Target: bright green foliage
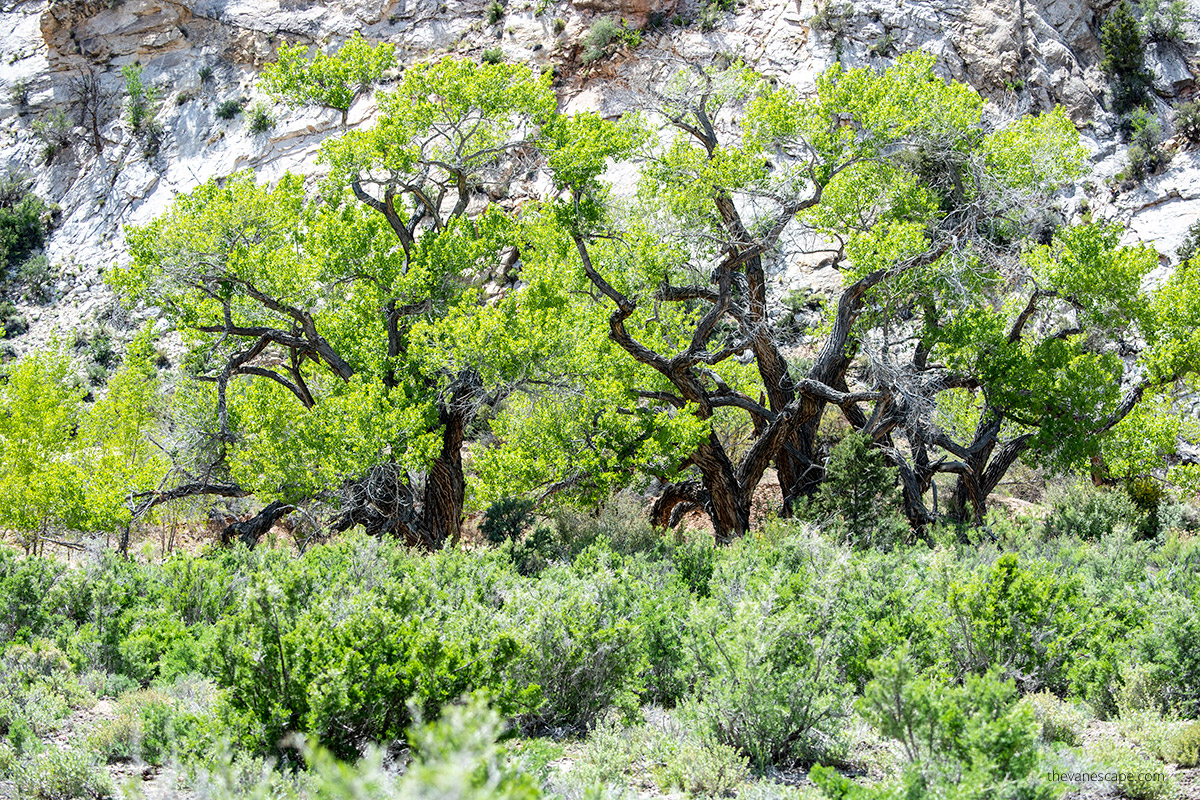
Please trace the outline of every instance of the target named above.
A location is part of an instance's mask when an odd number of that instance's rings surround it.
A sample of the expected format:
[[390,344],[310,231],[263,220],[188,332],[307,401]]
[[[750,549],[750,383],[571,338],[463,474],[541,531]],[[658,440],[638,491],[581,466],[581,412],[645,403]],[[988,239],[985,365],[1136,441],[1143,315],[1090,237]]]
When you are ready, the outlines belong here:
[[[192,352],[210,359],[219,354],[207,348],[220,340],[222,305],[228,301],[234,324],[288,330],[294,321],[288,313],[257,302],[258,291],[289,307],[322,309],[314,314],[314,324],[349,361],[331,354],[330,361],[355,373],[345,382],[315,366],[298,368],[315,402],[307,413],[297,413],[297,396],[276,381],[237,382],[228,387],[229,426],[246,434],[230,451],[233,477],[267,497],[295,498],[331,486],[379,461],[384,448],[413,466],[422,464],[432,443],[426,431],[428,407],[421,402],[393,405],[381,378],[388,368],[386,353],[370,342],[386,342],[376,291],[379,280],[420,291],[437,278],[417,269],[400,276],[389,256],[390,237],[380,219],[352,205],[336,208],[307,209],[301,179],[289,175],[273,189],[256,185],[250,175],[238,175],[219,186],[213,181],[180,200],[170,212],[144,228],[129,231],[134,263],[128,271],[111,271],[110,280],[127,295],[159,302],[186,331]],[[376,278],[358,285],[339,281],[348,271]],[[195,367],[199,372],[209,366],[201,360]],[[199,330],[216,325],[218,333]]]
[[[1200,441],[1200,426],[1193,417],[1177,406],[1166,393],[1155,393],[1141,403],[1105,437],[1102,446],[1105,466],[1114,478],[1131,479],[1149,475],[1177,452],[1180,439],[1194,444]],[[1167,482],[1177,487],[1184,496],[1191,495],[1200,487],[1200,470],[1196,465],[1185,463],[1171,463],[1166,472]]]
[[[1031,430],[1030,444],[1038,454],[1060,465],[1079,465],[1097,451],[1100,439],[1096,434],[1118,410],[1125,365],[1116,353],[1096,351],[1095,340],[1098,335],[1118,339],[1132,330],[1153,330],[1153,303],[1140,293],[1140,280],[1158,264],[1155,252],[1147,246],[1119,246],[1119,227],[1086,225],[1059,230],[1053,244],[1034,248],[1024,259],[1037,285],[1028,298],[1014,297],[1001,308],[980,305],[966,308],[933,333],[941,341],[938,350],[953,367],[978,375],[989,390],[988,403],[1003,409],[1007,417]],[[1014,323],[1029,306],[1048,316],[1056,309],[1073,314],[1078,323],[1031,330],[1026,322],[1015,340],[1011,334]]]
[[332,56],[318,51],[310,60],[308,56],[310,46],[302,43],[280,46],[276,61],[266,65],[259,79],[260,85],[276,100],[287,102],[293,106],[315,105],[340,110],[344,124],[349,109],[355,98],[364,92],[396,63],[394,45],[388,43],[370,44],[356,31]]
[[90,529],[110,531],[131,523],[135,504],[132,495],[157,489],[170,466],[166,456],[155,442],[160,426],[162,398],[159,377],[153,361],[152,331],[148,326],[130,342],[122,367],[109,379],[106,394],[88,410],[80,432],[80,463],[85,475],[85,499]]
[[75,429],[80,420],[80,404],[83,392],[73,386],[67,359],[61,348],[52,347],[28,355],[5,369],[6,383],[0,387],[0,527],[20,532],[27,551],[35,547],[39,537],[56,528],[78,526],[83,520],[83,473],[71,460]]
[[[556,103],[547,74],[537,75],[524,65],[478,64],[463,60],[445,59],[438,62],[408,67],[398,87],[379,96],[380,116],[375,128],[352,131],[323,145],[323,159],[331,165],[331,179],[340,186],[369,171],[380,171],[399,183],[397,190],[408,185],[402,180],[426,167],[436,171],[433,176],[439,184],[448,167],[463,171],[478,171],[492,164],[498,152],[494,148],[532,133],[532,127],[546,121],[555,110]],[[430,202],[416,194],[414,202]]]
[[246,114],[246,124],[251,133],[256,135],[265,133],[272,129],[276,123],[275,117],[268,106],[262,102],[258,102],[249,108]]
[[1065,691],[1073,661],[1085,658],[1084,647],[1092,632],[1103,629],[1104,619],[1090,608],[1078,579],[1060,577],[1036,564],[1022,563],[1018,556],[1010,553],[1002,556],[990,567],[981,567],[968,582],[952,584],[947,600],[956,623],[951,626],[951,653],[960,671],[982,674],[996,668],[1005,679],[1016,678],[1027,691],[1048,688],[1056,692]]
[[329,572],[350,553],[344,551],[298,562],[279,584],[258,583],[248,591],[244,611],[229,616],[218,626],[215,657],[219,683],[232,689],[233,708],[245,714],[260,745],[271,747],[290,731],[302,730],[314,736],[336,754],[351,756],[369,742],[384,742],[400,737],[412,721],[412,713],[431,715],[442,705],[474,688],[489,689],[495,702],[508,711],[522,708],[537,691],[516,692],[502,677],[502,670],[518,651],[511,635],[486,622],[485,582],[465,596],[468,613],[456,613],[456,607],[429,594],[436,589],[428,582],[387,582],[378,592],[338,597],[317,591],[312,581],[333,579]]
[[[398,88],[379,97],[381,112],[375,128],[351,131],[326,143],[321,157],[332,167],[321,199],[306,196],[301,179],[287,175],[275,188],[256,185],[248,174],[203,186],[148,226],[129,233],[135,265],[112,280],[128,297],[148,299],[165,308],[184,333],[192,354],[190,369],[218,384],[196,390],[218,418],[202,423],[217,430],[231,478],[265,498],[293,501],[313,496],[377,468],[422,470],[438,457],[462,475],[455,434],[486,400],[486,390],[522,380],[539,361],[541,342],[520,324],[515,306],[481,304],[477,280],[517,238],[517,221],[494,206],[467,217],[475,186],[501,177],[503,154],[531,139],[556,108],[548,77],[519,66],[477,64],[448,60],[407,69]],[[237,360],[265,329],[268,350],[282,351],[276,370],[240,360],[233,380],[220,378],[221,366]]]
[[830,798],[925,797],[1043,799],[1056,798],[1062,790],[1044,774],[1036,745],[1038,727],[1031,709],[1016,702],[1015,686],[993,674],[969,677],[962,686],[948,686],[935,679],[917,675],[903,650],[895,656],[872,663],[876,677],[865,689],[859,710],[887,737],[899,743],[909,763],[897,785],[864,789],[852,785],[828,770],[814,770],[813,778]]
[[1156,382],[1165,382],[1178,375],[1185,374],[1200,357],[1200,332],[1196,327],[1200,320],[1200,263],[1193,259],[1180,265],[1154,293],[1149,312],[1152,320],[1147,330],[1150,346],[1143,357],[1150,378]]
[[125,107],[127,122],[134,132],[152,131],[159,97],[159,90],[146,82],[143,76],[143,68],[137,64],[122,66],[121,73],[125,83]]
[[[205,796],[244,797],[410,797],[455,787],[471,796],[525,796],[541,780],[545,794],[570,797],[603,780],[714,795],[736,786],[743,796],[760,797],[770,784],[744,778],[749,760],[765,771],[797,761],[845,759],[854,697],[864,717],[906,756],[902,769],[868,787],[817,769],[812,776],[834,796],[929,798],[1042,797],[1052,767],[1039,740],[1073,740],[1082,725],[1082,684],[1070,679],[1060,700],[1041,692],[1015,704],[1014,683],[963,671],[961,631],[969,629],[981,653],[992,630],[1009,642],[1053,645],[1068,631],[1078,656],[1104,651],[1114,668],[1093,678],[1119,695],[1122,728],[1164,758],[1188,760],[1195,744],[1193,728],[1169,720],[1195,716],[1197,611],[1194,572],[1200,550],[1186,538],[1153,548],[1111,535],[1096,542],[1010,531],[997,546],[855,550],[794,523],[774,522],[726,547],[672,544],[623,555],[597,539],[574,558],[558,555],[536,575],[520,576],[503,547],[416,553],[395,542],[350,534],[297,556],[268,548],[179,553],[161,562],[137,563],[108,553],[72,564],[0,551],[0,761],[24,771],[37,762],[38,737],[59,736],[64,719],[92,693],[116,698],[114,715],[70,744],[97,766],[102,758],[180,759],[184,768],[224,771],[223,740],[241,753],[227,787]],[[556,770],[562,747],[533,739],[495,747],[503,716],[526,729],[588,732],[569,773]],[[405,778],[381,769],[376,745],[415,753]],[[1021,647],[995,647],[995,658],[1025,675],[1040,670]],[[273,753],[303,770],[266,770],[254,754]],[[1048,614],[1023,596],[1058,599],[1064,613]],[[639,705],[660,704],[642,723],[627,724]],[[131,677],[153,682],[153,689],[129,691]],[[368,758],[356,765],[338,761],[329,752]],[[436,728],[407,727],[401,720],[436,722]],[[299,751],[292,731],[306,734]]]

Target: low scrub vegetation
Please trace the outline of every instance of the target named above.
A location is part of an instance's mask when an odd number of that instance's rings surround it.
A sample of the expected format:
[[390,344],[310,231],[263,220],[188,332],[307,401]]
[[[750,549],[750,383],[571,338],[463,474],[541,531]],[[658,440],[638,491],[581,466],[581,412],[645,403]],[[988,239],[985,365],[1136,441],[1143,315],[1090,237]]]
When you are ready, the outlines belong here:
[[[725,548],[686,539],[665,539],[620,553],[596,523],[575,533],[590,543],[549,554],[537,574],[522,574],[511,543],[428,554],[357,534],[295,556],[278,549],[219,549],[142,565],[107,553],[76,567],[0,553],[0,644],[3,648],[0,724],[11,774],[31,788],[70,782],[85,794],[106,792],[104,763],[176,764],[198,782],[218,780],[210,769],[232,743],[239,757],[308,765],[306,780],[320,781],[330,757],[360,763],[354,780],[367,780],[377,747],[415,746],[422,759],[458,756],[417,744],[431,730],[492,755],[529,792],[617,788],[646,780],[663,788],[711,796],[759,785],[776,769],[808,769],[827,797],[891,797],[896,790],[940,793],[966,785],[981,796],[1054,797],[1049,771],[1085,755],[1083,733],[1094,719],[1116,719],[1125,740],[1088,748],[1086,757],[1141,770],[1196,763],[1199,666],[1186,635],[1200,624],[1200,546],[1183,531],[1165,533],[1156,547],[1124,550],[1122,594],[1093,576],[1112,572],[1112,548],[1132,541],[1119,524],[1084,538],[1018,519],[996,545],[898,546],[889,551],[853,549],[800,523],[773,523]],[[94,703],[97,695],[117,695],[110,716],[75,738],[66,756],[43,742],[77,709]],[[894,741],[902,758],[884,784],[859,785],[834,768],[868,764],[871,736]],[[584,735],[586,743],[569,771],[530,767],[523,757],[565,735]],[[521,747],[488,744],[490,720],[508,719]],[[707,568],[697,571],[697,547],[707,550]]]

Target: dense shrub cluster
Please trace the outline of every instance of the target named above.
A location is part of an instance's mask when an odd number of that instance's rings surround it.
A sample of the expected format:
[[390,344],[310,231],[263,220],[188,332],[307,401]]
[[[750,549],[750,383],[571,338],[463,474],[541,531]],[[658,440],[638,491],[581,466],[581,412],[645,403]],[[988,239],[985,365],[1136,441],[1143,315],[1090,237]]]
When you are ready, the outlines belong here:
[[[1075,516],[1062,501],[1045,522],[1011,522],[994,544],[862,550],[805,526],[775,523],[722,549],[700,541],[615,536],[624,512],[616,505],[589,525],[564,515],[555,525],[521,523],[495,547],[424,554],[376,539],[351,534],[295,557],[274,549],[217,551],[142,565],[108,553],[77,567],[0,552],[0,754],[24,781],[71,781],[106,790],[95,765],[118,760],[209,762],[226,742],[243,755],[305,762],[318,781],[321,758],[350,759],[408,741],[442,710],[471,695],[530,735],[596,731],[573,782],[614,783],[637,772],[667,790],[730,793],[754,771],[846,762],[864,720],[905,756],[892,783],[870,792],[829,769],[814,769],[813,777],[829,797],[939,796],[953,786],[972,788],[965,796],[1050,797],[1042,769],[1058,747],[1077,747],[1090,716],[1119,718],[1127,737],[1172,764],[1193,761],[1200,715],[1200,546],[1176,530],[1137,542],[1128,507],[1075,488]],[[119,696],[113,716],[89,734],[69,763],[38,744],[73,708],[100,694]],[[668,721],[647,722],[638,711],[650,704],[671,710]],[[322,749],[295,749],[295,731]],[[540,559],[536,571],[521,568],[532,551]],[[1093,756],[1120,761],[1123,749]]]

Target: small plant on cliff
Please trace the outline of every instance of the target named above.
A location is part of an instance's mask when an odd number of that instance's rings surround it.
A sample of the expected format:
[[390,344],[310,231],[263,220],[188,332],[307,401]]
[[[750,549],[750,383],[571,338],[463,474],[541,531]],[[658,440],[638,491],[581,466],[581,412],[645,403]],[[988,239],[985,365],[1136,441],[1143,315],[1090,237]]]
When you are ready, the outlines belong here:
[[72,126],[65,113],[60,108],[47,112],[42,118],[34,121],[32,127],[34,133],[43,144],[42,153],[44,164],[49,165],[57,155],[70,147]]
[[503,62],[504,58],[502,49],[498,46],[485,49],[482,54],[481,58],[484,63],[491,64],[499,64]]
[[583,39],[584,49],[581,58],[582,63],[586,65],[610,56],[623,45],[628,45],[632,48],[640,45],[640,34],[635,30],[628,29],[623,23],[612,17],[601,17],[593,25]]
[[737,7],[737,0],[703,0],[697,19],[703,32],[708,32],[715,29],[724,13],[735,11]]
[[1135,180],[1141,180],[1160,171],[1170,159],[1161,146],[1162,126],[1156,116],[1144,108],[1137,108],[1129,118],[1133,131],[1128,152],[1127,176]]
[[1176,252],[1178,263],[1182,264],[1190,260],[1200,252],[1200,220],[1196,220],[1189,228],[1183,242]]
[[28,82],[22,79],[13,83],[9,91],[9,99],[11,104],[19,110],[23,110],[27,106],[29,98],[29,89]]
[[505,6],[498,0],[492,0],[487,7],[486,14],[486,19],[489,26],[499,23],[505,17]]
[[239,98],[233,98],[221,102],[217,107],[215,114],[218,119],[225,120],[231,120],[241,113],[244,105],[245,101]]
[[251,133],[256,135],[265,133],[273,128],[277,121],[270,110],[265,104],[260,102],[253,105],[246,113],[246,123]]
[[1174,120],[1176,129],[1180,137],[1191,146],[1200,145],[1200,100],[1195,100],[1178,105],[1175,111]]
[[853,12],[853,8],[849,3],[838,0],[825,0],[818,5],[814,14],[810,21],[811,30],[827,33],[836,38],[844,33],[849,19]]
[[1188,18],[1188,10],[1185,0],[1142,0],[1140,7],[1142,14],[1142,29],[1146,39],[1150,42],[1182,42],[1185,38],[1185,28]]
[[1147,99],[1147,78],[1144,66],[1144,44],[1140,27],[1127,0],[1123,0],[1108,16],[1102,26],[1100,40],[1104,56],[1101,66],[1111,83],[1113,110],[1119,114],[1125,114],[1144,104]]
[[159,91],[144,80],[142,65],[132,64],[122,68],[121,73],[125,83],[125,107],[127,123],[134,132],[151,131],[154,127],[154,117]]

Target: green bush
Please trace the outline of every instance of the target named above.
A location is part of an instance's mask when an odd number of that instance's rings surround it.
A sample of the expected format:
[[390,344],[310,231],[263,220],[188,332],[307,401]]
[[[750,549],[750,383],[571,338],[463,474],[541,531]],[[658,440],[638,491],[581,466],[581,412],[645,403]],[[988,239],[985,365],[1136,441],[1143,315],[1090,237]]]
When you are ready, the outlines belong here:
[[728,606],[712,600],[698,602],[689,621],[685,643],[689,656],[692,693],[680,703],[680,713],[699,733],[748,756],[756,769],[787,767],[841,756],[845,741],[845,720],[848,710],[848,687],[839,680],[836,658],[839,632],[833,629],[828,613],[812,602],[813,585],[803,585],[809,576],[794,576],[786,591],[807,597],[786,601],[768,585],[759,588],[759,593]]
[[662,763],[655,771],[656,781],[661,789],[668,792],[678,789],[693,797],[732,797],[749,776],[749,763],[747,758],[731,747],[690,736],[682,736],[667,740],[667,745],[659,750],[657,754]]
[[1144,65],[1144,44],[1140,27],[1127,0],[1123,1],[1106,17],[1101,27],[1100,43],[1103,52],[1102,69],[1109,78],[1112,92],[1114,111],[1119,114],[1125,114],[1144,104],[1148,98],[1147,86],[1148,80]]
[[133,617],[128,634],[121,639],[118,647],[123,673],[145,686],[159,678],[171,679],[177,675],[193,671],[198,668],[201,658],[196,643],[188,629],[178,618],[157,609],[146,609],[137,611]]
[[[1037,740],[1039,727],[1031,708],[1018,703],[1013,682],[1001,680],[996,672],[981,676],[969,676],[961,686],[947,686],[936,679],[918,676],[903,650],[889,658],[873,662],[875,678],[867,685],[858,710],[886,737],[898,743],[908,762],[896,791],[888,787],[862,797],[977,797],[1050,800],[1058,795],[1058,788],[1041,769]],[[816,769],[810,777],[831,797],[851,797],[845,782],[828,771]]]
[[1196,220],[1188,229],[1183,242],[1176,252],[1177,257],[1180,264],[1190,261],[1200,250],[1200,220]]
[[1200,722],[1191,721],[1173,725],[1167,736],[1160,746],[1158,751],[1160,756],[1165,762],[1175,764],[1181,767],[1193,767],[1200,766]]
[[519,650],[512,637],[481,624],[480,608],[455,609],[433,601],[432,586],[411,576],[400,582],[386,581],[378,591],[307,597],[308,580],[319,574],[320,553],[306,554],[291,577],[301,579],[302,590],[281,591],[276,580],[259,582],[246,592],[243,610],[226,617],[216,626],[214,666],[218,684],[231,690],[232,709],[246,715],[259,746],[266,752],[293,730],[311,735],[342,758],[360,754],[368,743],[397,741],[412,721],[412,710],[431,716],[441,705],[475,689],[488,691],[506,713],[523,708],[523,699],[531,694],[517,692],[500,675]]
[[1115,783],[1124,796],[1136,800],[1164,800],[1177,796],[1177,786],[1174,780],[1168,776],[1159,763],[1144,756],[1122,743],[1104,739],[1088,746],[1085,752],[1105,767],[1105,772],[1114,773],[1117,779]]
[[1126,172],[1128,177],[1139,181],[1160,171],[1169,160],[1169,154],[1161,147],[1162,133],[1162,125],[1154,114],[1144,107],[1138,107],[1129,117],[1129,124],[1132,130],[1131,139],[1127,154],[1128,162]]
[[835,515],[840,524],[836,528],[844,541],[852,546],[890,549],[909,531],[908,525],[899,513],[897,499],[899,494],[895,469],[887,467],[880,452],[866,435],[855,432],[847,435],[832,448],[826,468],[826,474],[820,490],[818,505],[824,512]]
[[636,610],[619,576],[604,563],[604,551],[597,547],[582,553],[574,569],[556,565],[541,573],[536,585],[530,585],[510,596],[514,616],[510,618],[511,630],[519,635],[520,651],[508,673],[517,687],[539,687],[542,701],[520,719],[525,728],[537,730],[564,728],[587,729],[611,707],[629,716],[637,709],[646,661],[643,642],[634,621]]
[[724,14],[735,11],[737,7],[737,0],[702,0],[697,18],[702,32],[708,32],[715,30]]
[[816,8],[813,16],[809,21],[810,27],[815,31],[820,31],[836,37],[844,33],[849,20],[853,13],[853,6],[849,3],[842,0],[824,0]]
[[97,799],[115,797],[115,788],[106,770],[93,754],[81,749],[66,749],[51,747],[29,761],[17,766],[15,777],[17,796],[31,800],[73,800],[78,798]]
[[1132,501],[1127,493],[1096,488],[1089,483],[1078,482],[1051,494],[1051,509],[1045,521],[1044,531],[1047,538],[1073,537],[1088,541],[1097,541],[1122,527],[1133,532],[1142,529],[1145,524],[1145,515]]
[[1027,707],[1032,711],[1039,726],[1039,738],[1046,744],[1060,743],[1075,746],[1082,744],[1082,735],[1089,719],[1083,708],[1074,703],[1062,700],[1046,690],[1023,697],[1020,704]]
[[220,102],[217,106],[215,112],[215,116],[219,119],[227,121],[232,119],[241,114],[246,101],[237,97]]
[[16,278],[26,286],[25,296],[30,302],[41,303],[48,302],[51,298],[51,291],[54,281],[54,276],[49,261],[45,255],[37,255],[27,259],[19,266]]
[[[1140,696],[1147,698],[1142,704],[1130,703],[1165,713],[1177,713],[1188,719],[1200,719],[1200,648],[1195,647],[1200,636],[1200,588],[1194,582],[1179,593],[1163,591],[1154,598],[1155,608],[1136,638],[1135,651],[1141,674],[1139,682],[1148,687],[1139,691]],[[1131,690],[1126,688],[1126,695],[1131,697]],[[1131,679],[1126,675],[1127,687]]]
[[108,761],[142,760],[149,764],[160,765],[166,762],[172,753],[175,730],[175,702],[165,693],[155,690],[142,690],[121,695],[117,703],[114,716],[104,721],[93,730],[88,739],[90,748]]
[[1152,42],[1184,42],[1189,9],[1185,0],[1142,0],[1139,4],[1142,16],[1142,30],[1147,41]]
[[598,61],[611,55],[624,45],[634,48],[640,44],[640,35],[637,31],[626,28],[623,22],[613,17],[599,17],[581,40],[584,49],[581,55],[581,62],[585,65]]
[[491,0],[486,9],[486,19],[489,26],[499,23],[505,17],[505,8],[503,4],[500,0]]
[[1194,146],[1200,145],[1200,99],[1181,103],[1176,107],[1174,115],[1174,124],[1177,132],[1187,144]]
[[991,565],[978,568],[969,580],[951,585],[947,600],[952,615],[947,654],[960,672],[980,675],[999,668],[1004,679],[1015,679],[1027,692],[1047,688],[1059,694],[1067,691],[1072,664],[1085,655],[1092,636],[1102,628],[1103,616],[1083,593],[1079,578],[1058,576],[1046,563],[1023,561],[1014,553],[1003,554]]
[[125,107],[127,123],[134,132],[153,132],[155,125],[154,119],[160,94],[159,90],[146,82],[143,77],[143,67],[137,63],[121,67],[121,72],[125,85]]
[[44,245],[48,231],[49,209],[41,199],[32,193],[29,178],[10,172],[0,177],[0,278],[7,278],[10,273],[26,261],[34,251]]
[[501,64],[504,60],[504,55],[501,47],[492,47],[484,50],[481,56],[481,60],[487,64]]
[[246,123],[248,128],[252,134],[257,135],[265,133],[272,129],[276,123],[275,117],[264,103],[259,102],[254,104],[246,114]]
[[480,531],[490,543],[496,544],[519,539],[534,520],[534,502],[528,499],[516,497],[502,498],[491,504],[485,512]]

